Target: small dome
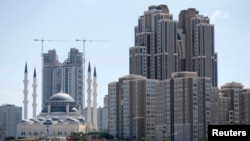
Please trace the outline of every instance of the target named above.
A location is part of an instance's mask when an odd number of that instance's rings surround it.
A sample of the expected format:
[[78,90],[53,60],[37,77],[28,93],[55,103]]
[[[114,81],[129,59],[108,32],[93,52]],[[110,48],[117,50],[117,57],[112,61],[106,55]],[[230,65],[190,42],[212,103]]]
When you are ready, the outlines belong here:
[[69,122],[80,123],[80,121],[76,119],[73,119]]
[[59,117],[58,116],[54,116],[52,119],[52,121],[58,121],[59,119]]
[[46,119],[42,117],[41,117],[37,120],[41,121],[45,121]]
[[46,123],[48,121],[49,122],[53,121],[51,120],[53,119],[50,118],[46,119]]
[[22,122],[20,123],[25,124],[32,124],[34,122],[29,120],[24,119],[20,121]]
[[67,102],[75,102],[73,98],[68,94],[64,93],[57,93],[53,95],[49,98],[48,102],[60,101]]
[[78,112],[78,109],[75,107],[74,107],[70,110],[73,112]]
[[23,123],[30,122],[28,120],[24,119],[20,121]]
[[35,120],[34,123],[39,123],[39,121],[37,120]]
[[59,120],[58,122],[63,122],[63,120]]
[[83,117],[78,117],[77,120],[83,123],[85,120]]
[[35,121],[37,119],[33,118],[28,119],[31,121]]
[[72,117],[68,117],[67,116],[66,121],[70,121],[74,119]]

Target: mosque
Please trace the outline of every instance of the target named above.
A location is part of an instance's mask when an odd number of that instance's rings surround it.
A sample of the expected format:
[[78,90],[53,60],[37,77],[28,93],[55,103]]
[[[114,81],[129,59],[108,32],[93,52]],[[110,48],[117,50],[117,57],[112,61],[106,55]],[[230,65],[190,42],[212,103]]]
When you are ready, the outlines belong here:
[[[25,67],[23,84],[24,82],[24,102],[23,100],[24,106],[24,118],[17,126],[16,135],[17,137],[38,136],[68,136],[73,132],[80,132],[85,133],[89,131],[98,131],[97,124],[96,114],[93,114],[93,122],[89,122],[89,119],[86,124],[85,117],[82,113],[80,107],[76,103],[74,99],[68,94],[61,92],[52,95],[48,100],[45,107],[44,107],[39,115],[36,115],[36,95],[37,97],[36,90],[37,85],[36,82],[36,70],[34,70],[33,81],[32,88],[33,86],[33,105],[32,103],[33,109],[33,118],[27,119],[28,107],[28,101],[27,97],[28,93],[27,87],[28,83],[28,79],[27,62]],[[91,103],[91,82],[92,82],[90,69],[90,65],[89,63],[88,76],[88,109],[90,109]],[[96,94],[97,96],[96,89],[97,85],[96,80],[96,71],[94,68],[93,91],[93,108],[96,109]],[[92,119],[91,114],[89,114],[87,118]],[[93,111],[94,113],[97,111]]]

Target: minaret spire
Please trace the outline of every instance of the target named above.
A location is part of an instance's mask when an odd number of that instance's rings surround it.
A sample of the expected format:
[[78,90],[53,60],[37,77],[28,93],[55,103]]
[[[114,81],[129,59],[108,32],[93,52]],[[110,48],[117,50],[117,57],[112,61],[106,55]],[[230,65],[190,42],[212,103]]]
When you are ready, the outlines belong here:
[[97,84],[96,73],[96,69],[94,66],[94,71],[93,82],[92,86],[93,84],[93,129],[94,131],[98,131],[97,118]]
[[24,91],[23,89],[24,97],[23,103],[24,105],[24,119],[28,119],[28,97],[27,99],[28,95],[28,76],[27,61],[25,65],[24,78],[23,82],[24,86]]
[[27,61],[25,65],[25,69],[24,73],[28,73],[27,66]]
[[88,67],[88,72],[91,72],[90,61]]
[[32,103],[33,109],[33,118],[36,118],[36,109],[37,105],[36,100],[37,95],[36,91],[37,87],[36,78],[36,68],[34,69],[33,82],[32,86],[33,88],[33,92],[32,97],[33,95],[33,105]]
[[36,68],[34,68],[34,72],[33,77],[36,77]]
[[88,71],[87,86],[87,92],[88,96],[87,99],[88,97],[87,102],[87,131],[92,131],[92,126],[91,122],[92,118],[91,113],[91,102],[92,104],[91,95],[92,91],[91,86],[92,79],[91,78],[91,74],[90,63],[89,61]]
[[96,77],[96,67],[94,67],[94,77]]

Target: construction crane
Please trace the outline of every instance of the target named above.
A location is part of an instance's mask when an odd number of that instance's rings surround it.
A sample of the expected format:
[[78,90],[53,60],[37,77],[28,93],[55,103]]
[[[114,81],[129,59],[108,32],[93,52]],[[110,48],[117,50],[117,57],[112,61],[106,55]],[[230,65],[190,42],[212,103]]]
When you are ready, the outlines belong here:
[[[74,41],[79,41],[83,43],[83,53],[82,57],[83,69],[83,96],[85,97],[85,42],[106,42],[109,40],[87,40],[84,38],[82,39],[77,39]],[[85,108],[85,104],[84,103],[83,108]],[[85,100],[85,98],[83,99]]]
[[40,38],[42,39],[34,39],[34,41],[38,41],[41,42],[41,60],[42,58],[41,64],[42,62],[41,67],[42,68],[41,71],[42,69],[41,75],[42,73],[41,78],[42,76],[41,81],[42,79],[41,86],[41,91],[43,96],[43,63],[44,59],[43,58],[43,54],[44,42],[46,41],[47,42],[62,41],[68,41],[66,40],[51,40]]

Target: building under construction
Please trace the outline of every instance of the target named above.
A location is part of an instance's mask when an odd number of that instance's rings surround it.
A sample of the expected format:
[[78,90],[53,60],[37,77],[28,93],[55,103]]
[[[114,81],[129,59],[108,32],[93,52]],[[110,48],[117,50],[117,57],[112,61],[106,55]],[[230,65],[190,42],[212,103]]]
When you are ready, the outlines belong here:
[[42,99],[42,108],[43,108],[47,100],[54,94],[59,92],[63,92],[68,94],[72,97],[73,97],[77,105],[81,105],[80,106],[83,110],[85,101],[83,89],[84,84],[83,75],[83,71],[82,54],[79,50],[75,48],[71,48],[69,54],[68,52],[68,57],[63,63],[59,62],[57,54],[55,49],[47,51],[49,52],[47,53],[43,53],[43,67],[42,72],[43,70]]

